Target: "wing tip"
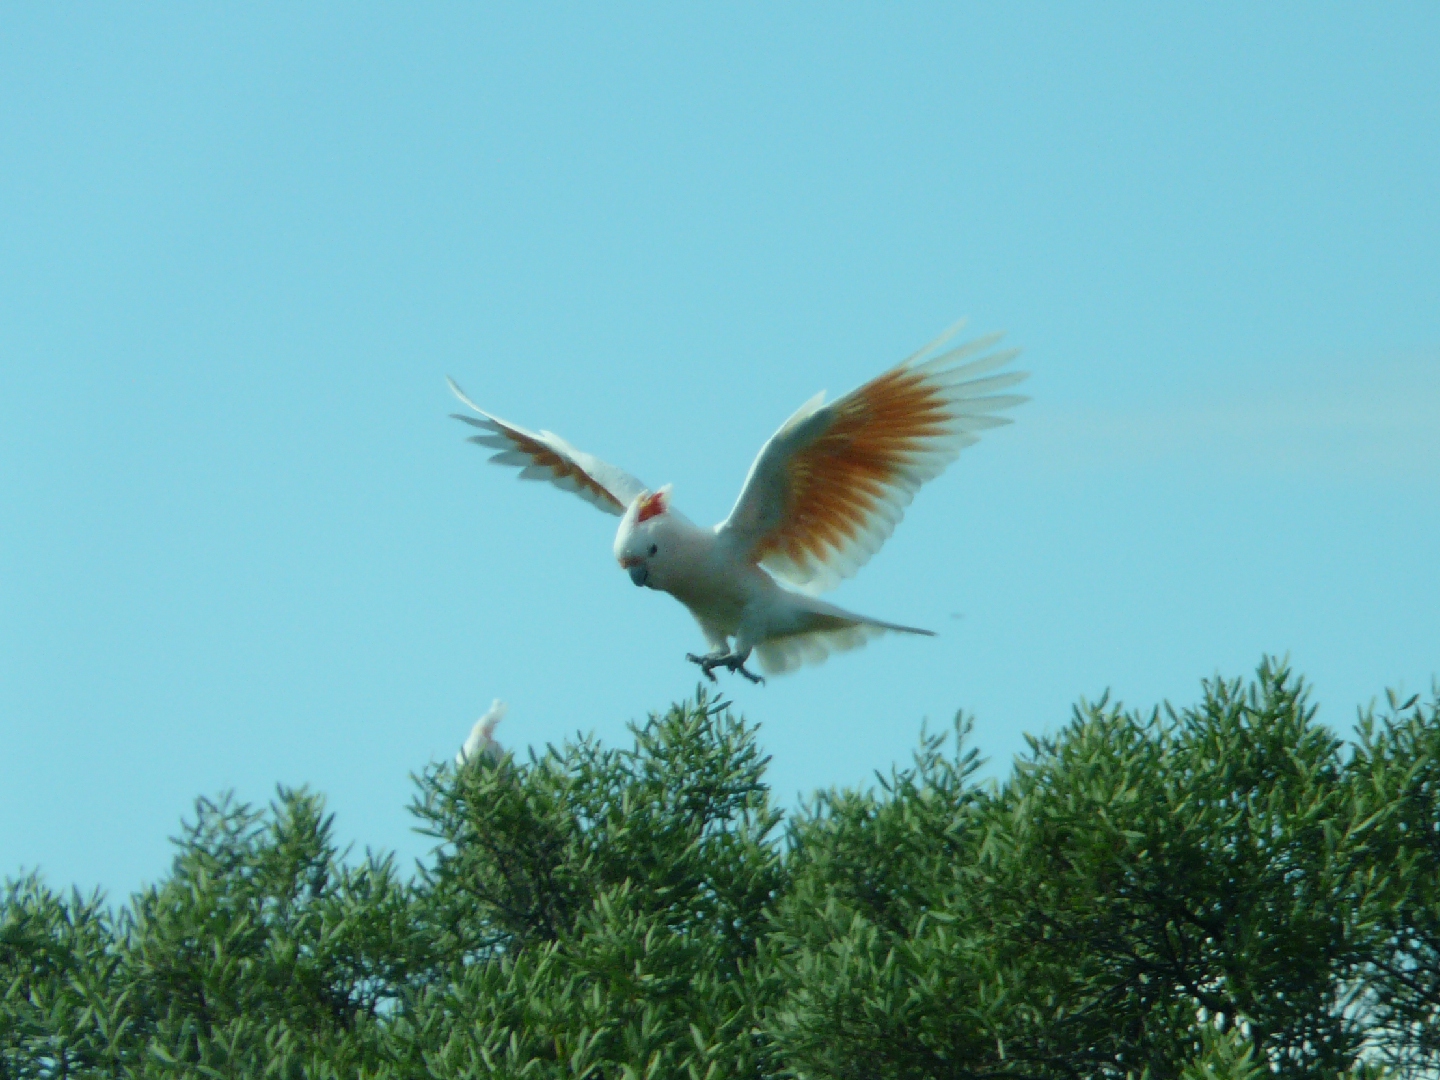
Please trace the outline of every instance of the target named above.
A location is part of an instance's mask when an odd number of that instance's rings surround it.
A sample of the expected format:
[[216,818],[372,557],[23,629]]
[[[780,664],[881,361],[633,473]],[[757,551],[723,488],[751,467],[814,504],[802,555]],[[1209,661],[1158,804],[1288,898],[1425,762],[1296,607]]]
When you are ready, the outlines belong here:
[[[463,390],[455,380],[447,374],[445,379],[452,393],[465,405],[476,412],[482,415],[488,416]],[[460,419],[466,418],[452,412],[451,416]]]

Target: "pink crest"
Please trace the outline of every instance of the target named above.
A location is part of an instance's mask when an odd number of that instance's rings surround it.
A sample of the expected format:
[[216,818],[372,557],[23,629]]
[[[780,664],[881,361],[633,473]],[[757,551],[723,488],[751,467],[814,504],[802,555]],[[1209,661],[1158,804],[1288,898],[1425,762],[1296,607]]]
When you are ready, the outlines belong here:
[[668,510],[668,492],[663,489],[646,496],[642,499],[637,516],[637,522],[641,523],[663,514]]

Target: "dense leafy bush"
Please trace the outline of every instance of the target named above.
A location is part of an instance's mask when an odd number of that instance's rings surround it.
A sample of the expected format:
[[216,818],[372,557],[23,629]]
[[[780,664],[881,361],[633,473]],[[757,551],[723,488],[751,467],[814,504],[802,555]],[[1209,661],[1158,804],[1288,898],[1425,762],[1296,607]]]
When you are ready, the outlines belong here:
[[318,796],[284,789],[266,811],[203,799],[182,833],[169,877],[116,909],[96,897],[58,895],[34,876],[10,883],[0,899],[0,1078],[88,1076],[758,1078],[1090,1077],[1223,1078],[1431,1075],[1440,1067],[1440,702],[1391,701],[1383,715],[1364,714],[1352,745],[1317,724],[1300,681],[1269,661],[1251,682],[1208,682],[1197,706],[1136,715],[1104,702],[1080,705],[1068,727],[1033,744],[1003,782],[979,783],[963,720],[951,735],[925,735],[913,767],[892,772],[872,790],[824,792],[785,821],[771,803],[754,730],[704,694],[636,727],[634,748],[613,750],[583,739],[529,758],[432,768],[419,779],[415,813],[438,846],[410,878],[388,858],[342,859]]

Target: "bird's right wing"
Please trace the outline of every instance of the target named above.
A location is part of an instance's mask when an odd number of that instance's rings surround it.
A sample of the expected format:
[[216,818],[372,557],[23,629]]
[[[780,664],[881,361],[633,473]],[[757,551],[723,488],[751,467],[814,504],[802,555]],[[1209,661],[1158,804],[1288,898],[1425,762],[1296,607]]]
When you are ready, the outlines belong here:
[[532,432],[482,411],[453,380],[447,379],[451,389],[460,400],[478,415],[452,414],[454,418],[479,429],[483,433],[466,440],[501,451],[489,457],[491,462],[520,467],[520,479],[547,480],[563,490],[570,491],[608,513],[622,516],[634,498],[646,490],[642,483],[623,470],[575,448],[558,436],[548,431]]
[[1001,335],[992,334],[952,348],[948,344],[962,324],[958,324],[912,357],[834,402],[825,404],[823,393],[808,401],[771,437],[755,460],[734,509],[717,531],[729,544],[792,586],[812,594],[832,587],[855,572],[888,539],[920,485],[936,476],[986,429],[1010,422],[996,414],[1024,402],[1025,397],[999,393],[1027,377],[1020,371],[997,372],[1017,355],[1018,349],[993,350]]

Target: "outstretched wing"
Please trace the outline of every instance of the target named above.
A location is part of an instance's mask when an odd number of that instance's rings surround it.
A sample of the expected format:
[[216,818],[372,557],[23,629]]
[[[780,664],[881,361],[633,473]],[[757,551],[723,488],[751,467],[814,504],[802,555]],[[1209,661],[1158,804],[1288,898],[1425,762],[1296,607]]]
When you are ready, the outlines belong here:
[[1019,354],[1017,349],[990,351],[1003,335],[995,333],[946,350],[962,322],[897,366],[827,406],[821,393],[801,407],[768,441],[755,459],[735,507],[717,531],[738,549],[788,583],[810,593],[824,591],[857,571],[892,533],[919,486],[938,474],[985,430],[1011,421],[995,414],[1024,402],[1026,397],[996,393],[1024,380],[1026,372],[995,372]]
[[646,489],[642,483],[624,471],[574,447],[549,431],[532,432],[499,419],[481,410],[453,380],[447,378],[451,389],[460,400],[478,415],[452,414],[454,418],[481,430],[482,434],[472,436],[468,441],[501,451],[489,457],[491,462],[520,467],[520,479],[547,480],[564,490],[573,492],[606,512],[622,516],[632,500]]

